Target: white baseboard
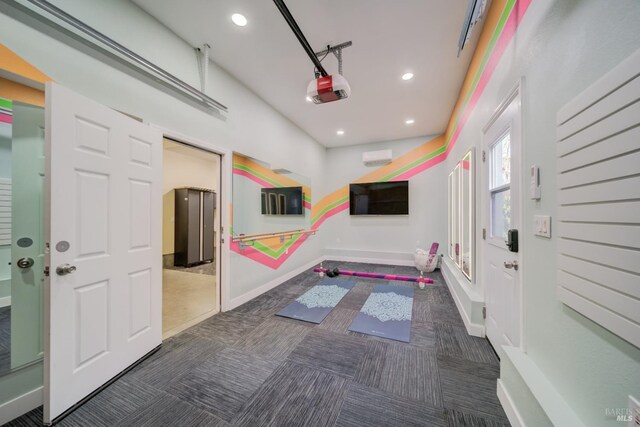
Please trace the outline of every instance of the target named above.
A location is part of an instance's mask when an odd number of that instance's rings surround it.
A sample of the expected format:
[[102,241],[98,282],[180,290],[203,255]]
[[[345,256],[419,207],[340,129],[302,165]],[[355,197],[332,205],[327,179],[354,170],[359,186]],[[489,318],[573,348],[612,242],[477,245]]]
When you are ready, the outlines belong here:
[[0,298],[0,308],[8,306],[12,305],[11,304],[11,296],[6,296],[8,297],[4,297]]
[[41,386],[37,388],[0,405],[0,426],[34,409],[43,404],[43,387]]
[[497,395],[505,413],[510,423],[514,427],[525,427],[525,424],[512,399],[508,391],[505,387],[503,382],[499,378],[497,381]]
[[228,305],[224,311],[229,311],[253,299],[274,288],[284,282],[309,269],[321,263],[324,259],[324,257],[320,257],[313,261],[303,265],[297,268],[250,291],[229,301]]
[[325,255],[313,261],[303,265],[244,294],[230,300],[227,307],[224,308],[223,311],[229,311],[253,299],[274,288],[284,282],[309,269],[320,264],[321,262],[326,261],[352,262],[369,263],[387,265],[414,266],[414,261],[410,260],[378,258],[367,258],[354,256],[332,255]]
[[[457,308],[463,320],[466,329],[469,335],[480,337],[485,337],[485,325],[472,322],[470,315],[467,311],[464,304],[462,303],[461,298],[458,292],[458,287],[454,286],[454,282],[459,280],[451,273],[447,264],[447,260],[443,260],[441,271],[446,284],[451,294]],[[478,303],[478,300],[473,302]]]
[[[564,396],[556,389],[554,385],[531,357],[519,348],[507,346],[503,346],[504,359],[501,361],[501,365],[505,363],[510,363],[520,377],[524,387],[527,387],[531,396],[529,404],[538,408],[537,412],[539,417],[544,417],[546,422],[548,419],[548,425],[561,426],[584,427],[585,425],[581,419],[576,414],[571,406],[564,400]],[[543,425],[540,420],[536,420],[536,425]],[[529,416],[527,412],[525,415]]]
[[386,265],[409,266],[414,266],[415,264],[413,260],[379,258],[372,258],[355,256],[335,255],[327,255],[323,258],[327,261],[350,262],[366,263]]

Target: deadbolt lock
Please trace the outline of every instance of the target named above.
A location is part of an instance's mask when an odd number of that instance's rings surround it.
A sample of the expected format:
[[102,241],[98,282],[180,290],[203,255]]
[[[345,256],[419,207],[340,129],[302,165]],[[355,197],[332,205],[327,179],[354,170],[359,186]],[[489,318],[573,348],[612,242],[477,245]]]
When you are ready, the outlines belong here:
[[17,262],[17,266],[22,269],[26,269],[31,268],[34,264],[34,260],[31,258],[20,258]]

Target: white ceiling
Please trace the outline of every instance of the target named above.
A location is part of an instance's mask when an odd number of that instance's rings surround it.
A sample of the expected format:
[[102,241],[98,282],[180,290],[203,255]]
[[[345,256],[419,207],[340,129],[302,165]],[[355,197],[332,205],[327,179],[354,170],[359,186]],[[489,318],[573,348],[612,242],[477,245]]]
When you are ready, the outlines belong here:
[[[457,97],[478,37],[478,28],[459,59],[457,55],[457,41],[468,2],[463,0],[288,0],[287,5],[314,50],[319,51],[329,44],[353,41],[353,46],[343,50],[343,72],[352,89],[352,95],[345,100],[319,105],[305,101],[306,87],[313,78],[313,65],[272,1],[268,0],[132,0],[194,47],[207,43],[212,46],[210,58],[326,147],[333,147],[443,133]],[[330,74],[337,73],[337,60],[331,54],[322,63]],[[248,20],[248,26],[240,27],[233,24],[230,17],[234,13],[242,13]],[[409,71],[416,75],[411,81],[403,81],[400,76]],[[414,125],[405,125],[405,119],[415,119]],[[337,129],[344,129],[344,135],[336,136]]]
[[199,158],[203,160],[208,160],[217,163],[219,159],[219,155],[200,149],[196,148],[164,138],[163,141],[163,149],[175,152],[184,155]]

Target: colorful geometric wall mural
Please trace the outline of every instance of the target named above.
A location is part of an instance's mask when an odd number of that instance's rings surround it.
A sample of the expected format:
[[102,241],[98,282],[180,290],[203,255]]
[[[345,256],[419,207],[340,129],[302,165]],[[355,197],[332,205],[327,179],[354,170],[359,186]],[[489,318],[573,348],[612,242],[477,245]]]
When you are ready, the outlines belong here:
[[[431,140],[357,180],[354,182],[378,182],[406,180],[444,161],[456,142],[470,115],[477,103],[532,0],[495,0],[486,16],[486,21],[462,88],[461,93],[444,134]],[[274,269],[279,268],[306,239],[307,235],[301,234],[281,244],[280,239],[263,240],[251,248],[240,249],[237,243],[231,243],[231,250]],[[310,190],[305,190],[305,207],[311,211],[311,228],[316,230],[328,219],[349,208],[349,192],[347,184],[319,200],[312,207]],[[287,186],[296,184],[286,183],[286,177],[274,173],[269,169],[243,156],[239,156],[237,166],[235,154],[233,173],[247,177],[264,186]]]
[[12,101],[0,98],[0,123],[6,123],[10,124],[13,122],[12,109]]
[[[276,269],[286,261],[290,255],[294,253],[307,238],[306,234],[301,233],[292,235],[283,241],[278,237],[257,240],[253,241],[251,246],[241,247],[240,243],[229,239],[231,250],[271,268]],[[275,173],[269,168],[245,156],[233,153],[233,168],[234,180],[236,176],[246,178],[262,188],[271,188],[297,186],[302,186],[303,194],[303,205],[305,209],[305,215],[310,215],[312,195],[311,187],[300,183],[284,175]],[[230,231],[233,235],[233,223]]]

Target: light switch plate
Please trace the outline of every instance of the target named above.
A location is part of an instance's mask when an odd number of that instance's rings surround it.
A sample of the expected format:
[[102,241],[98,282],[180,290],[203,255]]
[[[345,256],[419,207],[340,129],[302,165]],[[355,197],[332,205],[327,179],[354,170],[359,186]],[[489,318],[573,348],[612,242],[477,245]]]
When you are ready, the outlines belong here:
[[535,215],[534,220],[534,235],[547,238],[551,238],[551,217],[547,215]]

